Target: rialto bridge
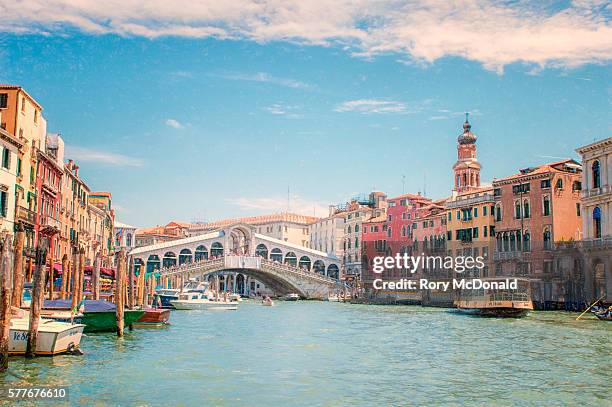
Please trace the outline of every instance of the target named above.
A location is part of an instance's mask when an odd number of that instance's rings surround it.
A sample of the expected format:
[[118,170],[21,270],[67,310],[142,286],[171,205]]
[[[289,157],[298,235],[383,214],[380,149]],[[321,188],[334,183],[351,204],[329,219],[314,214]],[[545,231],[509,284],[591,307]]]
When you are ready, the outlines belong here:
[[324,298],[331,292],[342,289],[339,281],[340,260],[323,252],[303,247],[254,232],[254,227],[244,224],[235,224],[209,233],[137,248],[128,253],[136,271],[156,272],[162,277],[182,277],[183,282],[192,277],[209,278],[214,275],[220,275],[222,279],[222,288],[245,294],[252,293],[256,280],[279,294],[294,292],[306,298]]

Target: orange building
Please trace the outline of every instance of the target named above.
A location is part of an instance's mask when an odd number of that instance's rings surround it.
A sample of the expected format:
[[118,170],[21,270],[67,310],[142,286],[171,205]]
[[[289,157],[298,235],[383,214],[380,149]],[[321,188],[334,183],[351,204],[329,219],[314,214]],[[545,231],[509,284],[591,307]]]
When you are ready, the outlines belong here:
[[582,166],[574,160],[568,159],[552,163],[523,169],[519,173],[493,182],[495,205],[495,232],[496,242],[494,255],[496,275],[507,276],[525,276],[539,280],[532,287],[534,301],[542,302],[559,296],[555,291],[561,289],[553,283],[553,252],[556,242],[580,240],[582,224],[580,202]]

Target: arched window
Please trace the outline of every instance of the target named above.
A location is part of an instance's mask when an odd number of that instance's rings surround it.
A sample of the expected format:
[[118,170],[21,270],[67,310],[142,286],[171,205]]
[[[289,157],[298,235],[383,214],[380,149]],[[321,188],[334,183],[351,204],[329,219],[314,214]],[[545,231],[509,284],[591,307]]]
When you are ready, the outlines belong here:
[[593,188],[600,188],[601,184],[600,165],[600,164],[598,160],[597,160],[593,162],[592,169]]
[[516,234],[516,239],[517,251],[521,251],[522,250],[521,243],[521,235],[520,231],[516,231],[515,236]]
[[465,173],[463,173],[463,186],[467,186],[467,174]]
[[496,208],[496,221],[501,221],[502,219],[502,210],[501,205],[498,204],[495,208]]
[[356,224],[354,229],[355,233],[358,233],[359,231],[359,226],[360,225]]
[[299,260],[299,268],[302,269],[310,270],[311,266],[311,260],[310,258],[306,256],[302,256]]
[[357,237],[355,237],[355,247],[356,249],[359,248],[359,238]]
[[544,196],[543,199],[543,216],[549,216],[550,214],[550,199],[548,196]]
[[352,229],[350,225],[347,227],[347,234],[351,234],[352,233]]
[[602,236],[602,231],[601,214],[601,210],[599,207],[595,207],[593,211],[593,234],[594,238],[601,238]]
[[510,251],[514,252],[516,251],[516,247],[515,234],[511,232],[510,235],[509,240],[510,238]]
[[461,181],[460,175],[457,175],[456,184],[457,187],[460,187],[461,185],[460,179]]
[[320,260],[316,260],[313,265],[313,271],[320,274],[325,275],[325,264]]
[[285,256],[285,258],[284,263],[292,266],[296,266],[297,264],[297,257],[295,253],[293,252],[288,252]]
[[520,219],[521,217],[521,205],[519,200],[515,201],[515,219]]
[[524,200],[523,207],[523,214],[524,218],[530,218],[530,205],[528,200]]
[[327,276],[336,279],[340,278],[339,277],[339,270],[338,266],[334,264],[330,264],[327,269]]
[[280,249],[276,248],[273,248],[270,255],[270,260],[278,262],[282,262],[282,252]]
[[182,249],[179,254],[179,265],[187,263],[191,263],[193,259],[192,256],[192,252],[188,249]]
[[154,270],[159,270],[161,261],[157,255],[150,255],[147,261],[146,270],[147,273],[150,273],[156,271]]
[[524,251],[529,251],[531,250],[530,241],[530,233],[527,231],[525,231],[523,237],[523,243]]
[[550,232],[548,228],[545,228],[543,234],[544,250],[550,250],[551,248],[551,236]]
[[172,252],[166,252],[164,255],[162,262],[162,267],[165,268],[175,266],[177,261],[176,254]]
[[210,253],[212,257],[218,257],[223,256],[224,252],[223,245],[219,242],[215,242],[211,244],[211,249]]
[[510,250],[509,243],[509,237],[507,232],[504,232],[503,235],[504,251],[506,251],[506,252]]
[[474,186],[475,182],[474,181],[474,174],[472,174],[474,173],[470,174],[470,186]]
[[132,234],[130,233],[128,233],[126,239],[126,245],[127,247],[131,247],[132,245]]
[[503,249],[502,234],[497,234],[496,241],[497,239],[497,251],[502,253]]
[[263,258],[266,259],[268,258],[268,251],[267,247],[263,244],[258,244],[255,251],[255,255]]
[[209,259],[208,258],[208,249],[203,245],[201,245],[196,248],[195,253],[195,261],[200,261]]

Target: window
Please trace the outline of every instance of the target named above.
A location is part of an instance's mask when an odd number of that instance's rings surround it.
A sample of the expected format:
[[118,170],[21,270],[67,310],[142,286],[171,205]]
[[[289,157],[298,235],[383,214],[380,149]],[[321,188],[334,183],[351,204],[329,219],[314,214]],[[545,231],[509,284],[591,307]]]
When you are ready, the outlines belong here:
[[22,160],[18,156],[17,161],[16,175],[19,177],[22,175]]
[[502,214],[501,205],[497,205],[496,208],[496,221],[501,221],[502,219]]
[[595,160],[592,166],[592,180],[593,188],[600,188],[601,184],[600,168],[600,164],[598,160]]
[[452,239],[452,231],[447,231],[447,241],[451,241]]
[[593,232],[594,238],[601,238],[602,236],[601,212],[601,211],[599,207],[595,207],[593,211]]
[[474,227],[472,232],[473,238],[477,238],[479,237],[478,234],[479,234],[478,231],[478,227]]
[[478,207],[475,207],[473,211],[473,215],[475,219],[476,218],[478,217]]
[[10,167],[10,151],[7,147],[3,148],[2,157],[2,167],[6,169],[9,169]]
[[556,188],[559,189],[563,189],[563,180],[560,178],[559,178],[556,183]]
[[354,229],[355,233],[359,232],[359,226],[360,225],[356,224]]
[[530,184],[528,183],[524,183],[526,184],[521,184],[515,185],[511,188],[513,188],[513,193],[516,194],[528,193],[530,190]]
[[524,210],[524,218],[530,218],[530,207],[529,202],[528,200],[524,200],[523,206]]
[[448,214],[448,221],[452,221],[452,214],[450,211]]
[[458,210],[456,214],[457,220],[460,220],[461,214],[460,210],[459,212]]
[[541,188],[543,189],[550,188],[551,185],[550,180],[551,179],[541,180]]
[[0,93],[0,108],[2,108],[3,109],[8,107],[8,94],[6,93]]
[[528,231],[525,231],[524,235],[523,236],[523,246],[525,251],[530,251],[530,235]]
[[550,214],[550,199],[548,196],[544,196],[543,201],[543,216],[549,216]]
[[550,250],[551,248],[551,236],[550,232],[547,227],[544,231],[543,235],[544,245],[544,250]]
[[488,235],[488,226],[484,225],[486,226],[483,226],[483,237],[487,237]]
[[494,191],[494,196],[501,196],[501,188],[495,188]]
[[520,219],[521,217],[521,206],[520,201],[515,201],[515,219]]
[[487,209],[489,208],[485,205],[484,207],[483,205],[483,216],[487,216]]
[[5,217],[6,217],[8,208],[8,192],[4,190],[0,191],[0,216]]
[[580,203],[576,203],[576,212],[577,216],[581,217],[581,207]]
[[25,103],[26,101],[24,96],[21,101],[21,111],[24,112],[25,112],[25,107],[26,103]]
[[579,181],[574,181],[572,185],[572,190],[575,191],[581,191],[582,189],[582,183]]

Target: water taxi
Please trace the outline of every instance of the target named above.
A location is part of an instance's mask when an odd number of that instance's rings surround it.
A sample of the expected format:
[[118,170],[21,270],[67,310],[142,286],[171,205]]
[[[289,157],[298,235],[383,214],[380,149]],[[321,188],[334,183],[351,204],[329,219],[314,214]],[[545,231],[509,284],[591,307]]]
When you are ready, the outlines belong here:
[[[533,310],[533,304],[531,298],[530,283],[528,279],[520,278],[486,278],[481,280],[484,288],[465,288],[460,290],[454,303],[458,311],[469,314],[481,316],[500,317],[523,317]],[[513,281],[516,280],[516,288],[512,288],[508,287],[508,281]]]
[[216,301],[210,298],[206,293],[196,292],[181,293],[178,299],[171,301],[173,307],[178,310],[237,310],[238,306],[236,302],[226,301]]

